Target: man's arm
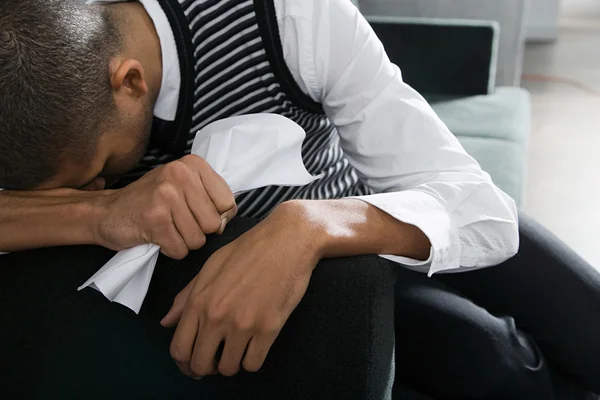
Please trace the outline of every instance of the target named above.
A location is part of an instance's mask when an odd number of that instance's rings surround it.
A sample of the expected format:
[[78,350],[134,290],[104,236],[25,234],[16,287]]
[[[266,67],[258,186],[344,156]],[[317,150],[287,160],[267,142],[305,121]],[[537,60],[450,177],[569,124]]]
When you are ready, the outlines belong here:
[[429,239],[432,245],[430,259],[425,263],[396,254],[385,257],[414,269],[433,274],[442,271],[462,271],[464,267],[479,267],[496,265],[515,254],[518,247],[518,232],[516,207],[513,200],[494,185],[490,177],[463,148],[421,95],[403,81],[401,71],[390,62],[381,43],[365,19],[348,0],[275,0],[286,62],[299,87],[314,100],[320,103],[339,134],[344,154],[359,173],[362,181],[377,193],[360,199],[387,213],[401,223],[417,226]]
[[295,217],[313,227],[298,233],[307,235],[319,232],[316,245],[320,258],[328,258],[378,254],[392,254],[423,261],[429,259],[431,244],[426,235],[417,227],[401,222],[370,204],[356,199],[341,199],[317,201],[298,200],[285,203],[279,207],[286,207],[288,213],[294,213]]
[[99,216],[98,197],[106,195],[102,192],[88,192],[66,189],[56,189],[58,190],[25,192],[9,191],[0,192],[0,251],[10,252],[34,248],[65,245],[94,244],[95,240],[92,221],[97,220]]
[[0,252],[8,252],[49,246],[87,244],[97,244],[116,251],[142,244],[153,243],[161,246],[161,251],[171,258],[180,259],[186,256],[189,251],[201,248],[205,243],[207,234],[222,232],[228,221],[235,217],[237,210],[234,197],[226,182],[200,157],[191,155],[155,169],[134,183],[120,190],[91,192],[66,189],[27,192],[13,191],[0,192]]

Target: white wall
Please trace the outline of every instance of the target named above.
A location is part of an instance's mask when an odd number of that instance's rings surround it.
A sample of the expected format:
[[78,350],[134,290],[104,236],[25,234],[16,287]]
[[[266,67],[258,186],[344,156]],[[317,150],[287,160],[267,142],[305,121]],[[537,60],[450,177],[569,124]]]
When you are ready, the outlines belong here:
[[528,15],[527,30],[527,38],[530,40],[543,40],[543,41],[556,39],[558,35],[558,17],[560,6],[560,0],[530,0],[530,6]]
[[600,18],[600,0],[561,0],[561,17],[583,19],[596,19]]

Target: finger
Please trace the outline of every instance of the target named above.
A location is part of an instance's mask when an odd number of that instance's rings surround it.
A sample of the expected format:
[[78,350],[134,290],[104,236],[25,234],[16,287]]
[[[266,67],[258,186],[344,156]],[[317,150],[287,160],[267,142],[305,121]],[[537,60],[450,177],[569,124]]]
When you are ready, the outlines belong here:
[[80,190],[87,191],[99,191],[104,190],[104,189],[106,185],[106,181],[103,177],[98,177],[95,179],[90,183],[80,189]]
[[190,309],[189,312],[184,312],[175,333],[170,346],[170,354],[183,374],[190,377],[197,376],[190,370],[190,360],[191,360],[196,339],[198,332],[199,322],[197,314],[195,311]]
[[188,248],[184,240],[181,236],[174,224],[172,212],[168,209],[161,213],[160,217],[161,218],[150,224],[151,229],[148,242],[156,244],[161,247],[161,252],[167,256],[174,259],[182,259],[189,253]]
[[206,242],[206,236],[196,219],[189,208],[187,202],[184,200],[175,204],[172,209],[172,217],[176,228],[189,250],[197,250],[203,247]]
[[226,214],[222,214],[224,215],[221,215],[221,226],[218,232],[217,233],[218,235],[222,235],[227,226],[229,222],[229,219]]
[[221,215],[221,220],[222,222],[220,230],[217,232],[219,235],[223,233],[228,223],[237,215],[238,210],[237,203],[232,209],[228,211]]
[[166,224],[158,224],[154,226],[154,231],[152,235],[152,242],[161,246],[161,252],[168,257],[178,260],[185,258],[189,252],[188,247],[173,223]]
[[194,376],[201,376],[199,377],[214,375],[217,371],[217,367],[216,356],[218,348],[225,337],[225,333],[221,327],[212,324],[201,326],[194,346],[192,358],[189,365]]
[[225,180],[217,173],[213,169],[206,161],[191,158],[190,161],[195,164],[194,168],[198,171],[199,175],[208,195],[211,199],[220,215],[221,214],[228,212],[234,208],[235,204],[235,199],[231,190]]
[[245,370],[249,372],[257,372],[262,367],[271,348],[279,333],[279,331],[267,334],[254,336],[250,341],[242,364]]
[[160,323],[163,327],[174,327],[178,323],[180,319],[186,303],[195,284],[197,277],[195,277],[176,297],[171,308],[165,316]]
[[216,232],[220,229],[221,223],[220,215],[212,200],[209,196],[199,175],[192,177],[190,184],[184,188],[184,196],[188,207],[194,217],[196,222],[203,232],[205,234],[211,234]]
[[234,330],[227,335],[223,352],[218,363],[218,370],[222,376],[233,376],[237,374],[241,367],[242,358],[250,340],[252,337],[248,331]]

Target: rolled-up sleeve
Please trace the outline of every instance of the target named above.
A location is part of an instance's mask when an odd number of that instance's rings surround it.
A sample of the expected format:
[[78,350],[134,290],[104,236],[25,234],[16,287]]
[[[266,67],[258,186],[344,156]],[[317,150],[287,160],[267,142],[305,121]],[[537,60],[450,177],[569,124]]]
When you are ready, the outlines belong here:
[[442,272],[455,272],[496,265],[516,254],[519,247],[517,213],[514,201],[494,184],[490,177],[464,149],[424,99],[403,81],[400,69],[389,61],[381,43],[364,18],[348,0],[281,0],[276,2],[285,58],[292,73],[301,88],[316,101],[321,102],[329,118],[337,128],[345,155],[358,172],[361,178],[376,194],[358,197],[403,222],[420,228],[432,244],[429,260],[421,262],[394,255],[381,255],[407,267],[431,274]]

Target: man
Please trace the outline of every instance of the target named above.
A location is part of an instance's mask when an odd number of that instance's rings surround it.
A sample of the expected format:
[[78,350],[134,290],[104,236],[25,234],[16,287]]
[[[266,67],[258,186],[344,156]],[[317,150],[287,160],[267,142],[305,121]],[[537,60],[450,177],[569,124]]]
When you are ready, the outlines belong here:
[[[389,62],[379,41],[355,8],[345,0],[313,1],[248,1],[226,0],[198,1],[152,0],[84,6],[75,1],[3,0],[0,15],[0,95],[3,99],[0,115],[0,186],[8,190],[0,195],[0,249],[8,252],[50,246],[95,244],[115,251],[144,243],[157,243],[168,258],[182,259],[224,231],[235,215],[263,219],[236,239],[214,251],[201,270],[178,295],[160,324],[176,327],[169,351],[184,375],[197,378],[218,373],[229,376],[241,370],[258,371],[289,317],[305,294],[318,261],[326,258],[379,254],[410,269],[431,274],[494,266],[513,256],[518,249],[517,215],[513,201],[494,185],[418,94],[402,82],[400,70]],[[261,112],[279,113],[297,122],[308,132],[302,155],[308,171],[323,178],[302,188],[271,187],[234,198],[226,184],[200,157],[186,156],[196,131],[213,121],[235,115]],[[510,373],[481,386],[476,398],[548,398],[552,390],[537,346],[509,321],[492,328],[500,344],[510,346]],[[406,273],[406,282],[425,278]],[[524,369],[534,376],[513,377]],[[467,397],[448,388],[451,397]],[[381,261],[372,261],[375,268],[384,268]]]

